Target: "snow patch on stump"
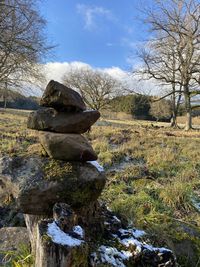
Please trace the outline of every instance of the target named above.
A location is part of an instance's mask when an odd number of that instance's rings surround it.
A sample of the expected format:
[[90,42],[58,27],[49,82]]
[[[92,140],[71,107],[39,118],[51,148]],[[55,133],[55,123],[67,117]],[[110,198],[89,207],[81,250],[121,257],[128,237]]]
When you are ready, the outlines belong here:
[[[84,241],[76,238],[71,237],[70,235],[62,231],[57,225],[55,221],[52,223],[48,223],[47,235],[51,238],[53,242],[62,245],[64,245],[72,247],[76,246],[80,246]],[[83,233],[83,230],[80,226],[76,226],[79,228],[76,228],[74,232],[78,234],[81,232],[80,227],[82,230]],[[76,232],[78,231],[79,233]]]

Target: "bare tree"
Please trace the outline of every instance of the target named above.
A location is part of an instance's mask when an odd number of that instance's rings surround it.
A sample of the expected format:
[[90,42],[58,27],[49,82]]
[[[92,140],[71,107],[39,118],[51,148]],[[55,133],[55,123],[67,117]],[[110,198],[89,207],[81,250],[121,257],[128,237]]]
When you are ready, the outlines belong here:
[[170,105],[169,101],[163,100],[162,100],[155,102],[151,102],[150,114],[157,119],[157,121],[164,119],[169,119],[171,117],[172,113],[171,105]]
[[171,84],[171,91],[164,96],[165,97],[172,95],[174,107],[175,107],[176,95],[177,93],[178,105],[179,105],[181,96],[184,96],[187,119],[185,129],[188,130],[192,127],[192,118],[191,113],[192,109],[191,102],[191,98],[195,95],[199,94],[200,68],[200,5],[198,0],[168,0],[164,1],[154,0],[154,9],[148,9],[145,11],[146,21],[150,25],[151,31],[154,35],[154,38],[149,41],[149,51],[144,50],[140,55],[144,63],[144,68],[142,71],[145,75],[149,75],[149,78],[154,78],[166,84]]
[[109,102],[111,97],[115,94],[117,89],[120,87],[120,83],[109,75],[105,73],[95,70],[88,68],[73,68],[64,75],[63,79],[63,83],[67,86],[79,91],[83,98],[86,103],[90,108],[98,110],[105,108]]
[[10,88],[18,86],[24,81],[32,82],[39,79],[42,79],[42,75],[40,69],[40,64],[38,64],[46,53],[51,47],[46,46],[46,41],[43,32],[45,22],[39,13],[35,4],[36,1],[30,0],[5,0],[0,2],[0,85],[4,87],[6,93],[6,88]]
[[153,102],[159,101],[166,97],[171,97],[172,114],[171,125],[172,127],[176,127],[177,125],[176,119],[181,98],[182,92],[182,84],[177,82],[180,80],[180,76],[178,72],[178,68],[179,66],[177,57],[175,51],[173,40],[170,38],[166,38],[164,43],[162,39],[156,40],[152,40],[146,44],[144,48],[140,50],[138,55],[142,60],[144,64],[143,68],[139,71],[140,75],[142,72],[144,78],[150,79],[154,79],[158,81],[164,90],[164,94],[163,96],[153,100]]

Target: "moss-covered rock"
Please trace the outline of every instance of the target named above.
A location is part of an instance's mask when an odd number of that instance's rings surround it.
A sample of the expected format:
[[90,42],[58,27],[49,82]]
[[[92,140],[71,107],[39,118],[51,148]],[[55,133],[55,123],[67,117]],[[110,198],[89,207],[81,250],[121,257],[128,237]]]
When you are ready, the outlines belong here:
[[91,202],[96,200],[104,187],[106,179],[104,173],[91,164],[90,163],[68,162],[47,159],[38,155],[27,155],[29,156],[13,157],[5,157],[0,160],[0,178],[5,191],[13,197],[16,202],[18,209],[24,213],[42,215],[51,214],[53,205],[57,202],[64,202],[70,204],[74,208],[83,206],[87,206]]

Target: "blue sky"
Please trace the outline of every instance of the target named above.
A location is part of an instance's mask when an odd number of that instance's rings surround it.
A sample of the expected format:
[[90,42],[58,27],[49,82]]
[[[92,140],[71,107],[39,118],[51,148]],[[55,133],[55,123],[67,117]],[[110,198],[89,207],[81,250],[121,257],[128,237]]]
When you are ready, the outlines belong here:
[[[120,69],[127,70],[130,68],[130,57],[134,56],[134,52],[137,45],[147,37],[144,26],[138,19],[139,13],[138,8],[140,5],[140,0],[87,0],[83,1],[73,0],[45,0],[40,3],[41,13],[47,21],[47,36],[50,42],[57,45],[54,51],[54,55],[49,55],[46,62],[72,62],[76,61],[86,63],[96,68],[104,68],[119,67]],[[132,58],[131,63],[137,62],[137,58]],[[145,2],[150,2],[150,0]]]

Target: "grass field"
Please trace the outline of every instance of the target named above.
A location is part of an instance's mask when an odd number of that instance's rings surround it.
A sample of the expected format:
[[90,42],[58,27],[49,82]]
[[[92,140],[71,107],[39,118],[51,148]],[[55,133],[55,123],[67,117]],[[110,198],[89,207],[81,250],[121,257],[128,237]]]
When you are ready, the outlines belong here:
[[[104,191],[101,197],[111,209],[115,211],[117,215],[123,217],[135,226],[148,232],[155,245],[164,245],[169,247],[174,250],[178,258],[180,266],[195,267],[200,265],[200,204],[200,164],[200,131],[196,130],[188,132],[181,130],[170,129],[167,124],[160,124],[137,121],[107,120],[100,120],[97,125],[93,127],[90,133],[85,134],[92,144],[99,157],[99,161],[105,168],[108,180]],[[37,142],[37,137],[34,131],[30,131],[26,129],[26,118],[28,113],[8,111],[6,112],[0,112],[0,118],[1,138],[0,149],[2,154],[18,155],[20,153],[27,153],[29,145],[33,144]]]

